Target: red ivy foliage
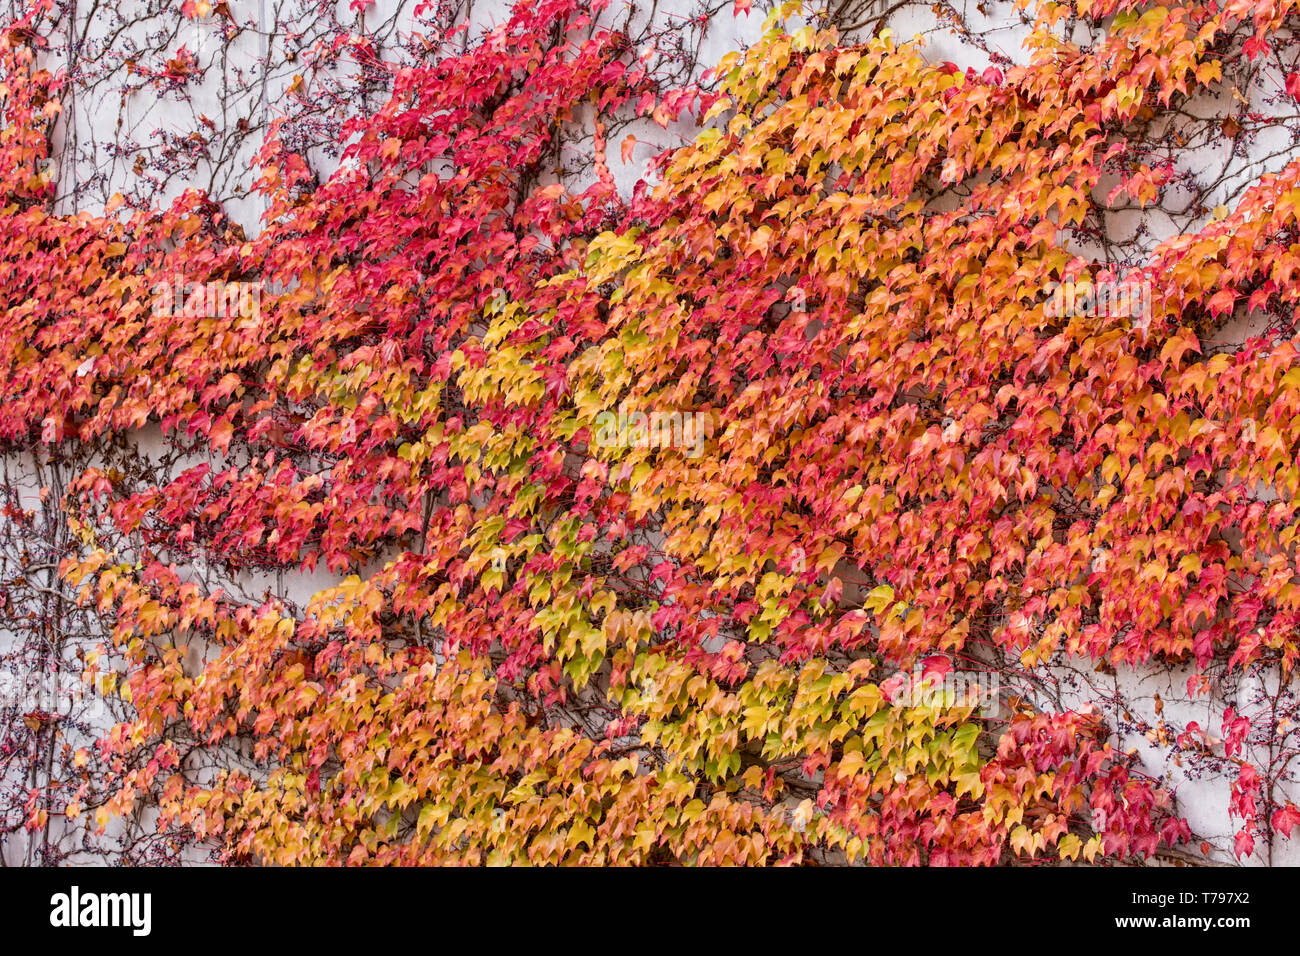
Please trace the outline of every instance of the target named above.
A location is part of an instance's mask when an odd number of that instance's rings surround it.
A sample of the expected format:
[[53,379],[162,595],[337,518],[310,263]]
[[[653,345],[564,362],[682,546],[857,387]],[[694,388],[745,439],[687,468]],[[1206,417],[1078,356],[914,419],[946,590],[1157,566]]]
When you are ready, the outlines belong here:
[[[1051,704],[1035,692],[1056,663],[1274,666],[1289,681],[1297,658],[1296,511],[1300,353],[1285,335],[1210,354],[1199,335],[1241,305],[1294,308],[1300,164],[1261,179],[1226,216],[1162,244],[1137,273],[1151,289],[1149,316],[1054,315],[1045,290],[1053,283],[1106,281],[1103,267],[1069,250],[1069,235],[1094,223],[1129,121],[1217,83],[1225,55],[1248,56],[1296,15],[1296,3],[1074,3],[1074,13],[1112,24],[1104,42],[1082,50],[1052,32],[1066,5],[1037,3],[1030,64],[967,75],[887,36],[845,46],[832,30],[771,28],[762,43],[719,64],[719,94],[662,89],[619,33],[592,27],[599,3],[527,2],[465,53],[396,72],[389,102],[348,125],[342,167],[323,183],[273,136],[261,153],[264,230],[246,241],[201,194],[129,217],[52,215],[41,171],[60,81],[35,68],[36,42],[20,22],[4,34],[0,318],[0,435],[13,449],[91,447],[156,423],[188,465],[170,476],[87,469],[64,503],[84,550],[63,568],[66,581],[113,621],[113,639],[90,669],[119,668],[138,718],[112,729],[100,757],[118,771],[115,811],[144,798],[234,860],[288,863],[844,862],[957,864],[1133,858],[1191,838],[1170,794],[1114,749],[1099,708]],[[688,109],[704,116],[705,130],[666,159],[661,186],[625,205],[603,159],[605,118],[634,111],[665,121]],[[346,576],[297,609],[278,596],[252,602],[195,580],[199,561],[234,575],[323,569]],[[1297,811],[1261,794],[1261,775],[1241,757],[1231,796],[1244,854],[1260,831],[1289,834]],[[555,178],[553,146],[568,125],[591,121],[597,130],[597,181],[579,193]],[[932,691],[955,667],[997,679],[999,702]],[[1117,192],[1148,202],[1168,174],[1138,161]],[[1218,746],[1160,721],[1151,738],[1169,747]],[[1225,730],[1228,762],[1251,727]]]

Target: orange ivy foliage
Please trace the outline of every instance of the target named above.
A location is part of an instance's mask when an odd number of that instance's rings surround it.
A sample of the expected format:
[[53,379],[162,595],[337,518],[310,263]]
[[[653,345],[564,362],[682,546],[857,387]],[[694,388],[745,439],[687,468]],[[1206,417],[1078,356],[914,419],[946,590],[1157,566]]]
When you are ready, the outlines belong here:
[[[718,66],[719,96],[658,89],[614,33],[592,30],[580,0],[520,4],[511,21],[461,56],[399,73],[388,104],[352,125],[342,169],[317,187],[302,160],[270,141],[263,153],[266,229],[246,242],[197,194],[132,218],[51,215],[39,169],[58,92],[21,27],[6,33],[0,166],[6,280],[0,292],[0,435],[13,446],[89,444],[156,422],[192,463],[174,476],[90,469],[66,504],[85,549],[64,577],[114,621],[114,642],[91,667],[119,666],[139,719],[112,730],[102,758],[121,770],[117,811],[145,798],[235,859],[284,863],[990,863],[1131,857],[1191,838],[1167,791],[1135,771],[1091,708],[1052,710],[1033,697],[1034,677],[1057,660],[1271,663],[1293,672],[1300,607],[1296,568],[1300,363],[1293,341],[1256,341],[1234,354],[1204,355],[1196,330],[1248,301],[1294,307],[1299,165],[1262,179],[1226,217],[1162,245],[1141,270],[1153,291],[1149,322],[1050,315],[1045,288],[1100,269],[1067,249],[1067,232],[1097,215],[1097,193],[1131,118],[1217,82],[1226,36],[1266,43],[1296,3],[1075,3],[1075,14],[1115,18],[1102,45],[1081,51],[1053,32],[1067,6],[1038,2],[1030,65],[968,76],[886,36],[845,47],[831,30],[771,28],[762,42]],[[607,176],[577,195],[545,175],[546,145],[581,110],[639,109],[665,119],[699,103],[706,129],[668,159],[655,194],[624,206]],[[252,605],[197,585],[187,570],[201,557],[235,572],[324,568],[345,576],[298,612],[276,597]],[[956,662],[995,673],[1005,692],[997,715],[967,699],[908,700],[897,692],[914,665],[938,678]],[[154,314],[157,282],[264,283],[253,314],[212,316],[207,307]],[[1292,807],[1262,821],[1246,763],[1233,793],[1248,841],[1261,825],[1290,833]],[[1122,188],[1150,200],[1161,175],[1140,166]]]

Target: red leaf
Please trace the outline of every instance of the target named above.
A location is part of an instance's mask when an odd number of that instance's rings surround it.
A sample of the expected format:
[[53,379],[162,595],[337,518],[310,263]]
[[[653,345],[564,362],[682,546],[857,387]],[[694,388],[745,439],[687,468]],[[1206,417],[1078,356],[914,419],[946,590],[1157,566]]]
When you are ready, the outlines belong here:
[[1277,810],[1273,815],[1271,821],[1273,828],[1289,838],[1293,829],[1300,821],[1300,810],[1294,803],[1288,803],[1286,807]]
[[1246,41],[1243,45],[1243,51],[1249,60],[1253,61],[1260,56],[1265,54],[1269,51],[1269,47],[1262,37],[1256,36]]

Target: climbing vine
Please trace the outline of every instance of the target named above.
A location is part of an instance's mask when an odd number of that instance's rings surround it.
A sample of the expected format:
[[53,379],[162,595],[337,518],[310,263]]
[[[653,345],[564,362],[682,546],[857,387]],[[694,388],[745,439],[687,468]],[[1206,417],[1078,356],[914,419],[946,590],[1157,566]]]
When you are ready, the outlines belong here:
[[[1259,86],[1285,107],[1300,85],[1282,64],[1299,11],[1294,3],[1027,2],[1025,60],[965,71],[882,29],[858,38],[792,3],[772,13],[761,40],[697,78],[646,56],[600,1],[527,0],[479,38],[401,63],[374,59],[376,106],[339,122],[339,168],[319,176],[288,118],[271,122],[256,158],[263,227],[250,239],[209,195],[190,189],[168,204],[114,197],[100,214],[55,212],[47,161],[66,77],[43,68],[38,7],[8,26],[1,49],[0,201],[6,239],[0,251],[0,437],[8,451],[77,463],[56,499],[66,528],[58,583],[104,636],[84,657],[85,681],[118,689],[129,709],[89,756],[104,791],[97,827],[149,806],[168,835],[210,843],[229,863],[796,863],[983,864],[1211,857],[1216,848],[1189,827],[1174,779],[1120,741],[1136,732],[1184,775],[1226,781],[1233,854],[1245,859],[1291,836],[1299,609],[1296,559],[1300,370],[1294,330],[1300,161],[1281,160],[1223,203],[1177,163],[1208,123],[1190,107],[1200,97]],[[619,194],[607,149],[637,150],[636,121],[699,121],[693,140],[658,157],[656,183]],[[1157,693],[1148,717],[1124,697],[1123,676],[1167,672],[1216,711],[1213,725],[1186,718]],[[1117,212],[1173,205],[1174,234],[1111,242]],[[586,177],[564,169],[555,150],[575,123],[594,129]],[[1212,123],[1231,141],[1286,122],[1275,110]],[[29,827],[86,811],[60,795],[25,807]],[[1240,344],[1214,344],[1232,323],[1264,316]],[[316,582],[300,602],[273,585],[286,574]],[[1250,683],[1228,707],[1223,688]]]

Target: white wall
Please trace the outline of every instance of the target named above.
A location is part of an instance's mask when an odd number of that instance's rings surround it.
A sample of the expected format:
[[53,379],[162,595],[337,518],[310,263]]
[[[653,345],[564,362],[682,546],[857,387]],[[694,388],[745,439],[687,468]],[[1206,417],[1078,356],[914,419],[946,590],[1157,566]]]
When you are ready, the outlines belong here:
[[[83,3],[74,5],[77,36],[84,35],[92,67],[120,80],[128,76],[112,57],[92,45],[140,16],[143,20],[114,38],[113,49],[121,52],[133,43],[175,55],[184,45],[210,70],[206,81],[188,86],[185,98],[145,88],[122,100],[118,82],[87,83],[68,101],[67,122],[59,127],[58,144],[64,148],[59,174],[63,208],[98,208],[114,191],[146,196],[155,188],[146,180],[154,176],[161,197],[169,197],[192,185],[211,190],[250,235],[258,230],[260,206],[246,195],[259,128],[274,117],[302,62],[287,60],[286,28],[314,35],[307,18],[289,13],[296,5],[272,0],[228,0],[236,22],[250,25],[226,45],[214,39],[219,18],[180,24],[173,4],[132,0],[108,7]],[[921,36],[930,57],[982,70],[995,54],[1023,63],[1025,27],[1009,3],[988,2],[986,17],[972,3],[965,8],[975,36],[965,37],[935,21],[929,3],[912,4],[893,19],[898,37]],[[1173,764],[1166,748],[1151,746],[1141,732],[1132,729],[1116,737],[1120,749],[1137,748],[1148,771],[1178,787],[1179,807],[1199,836],[1213,844],[1215,858],[1228,859],[1235,824],[1227,820],[1227,780],[1219,775],[1199,779],[1192,768]],[[1116,687],[1138,717],[1154,724],[1156,692],[1164,703],[1166,719],[1196,720],[1217,732],[1224,702],[1238,695],[1234,686],[1219,686],[1212,698],[1188,699],[1185,672],[1153,669],[1116,676]],[[1189,156],[1190,165],[1224,163],[1229,173],[1220,191],[1225,199],[1237,184],[1284,165],[1297,151],[1277,129],[1242,149]],[[169,171],[152,167],[154,150],[165,139],[212,133],[203,118],[213,121],[217,133],[230,133],[242,118],[254,134],[230,140],[228,153],[218,159],[198,157]],[[629,128],[644,142],[625,166],[612,139],[608,159],[619,188],[630,193],[652,152],[687,141],[693,131],[687,125],[663,129],[645,120]],[[747,15],[735,16],[724,2],[699,45],[703,65],[756,39],[763,16],[760,3]],[[410,29],[411,2],[380,0],[354,28],[372,35],[383,23],[391,42]],[[1150,229],[1147,247],[1185,227],[1187,223],[1157,214],[1129,213],[1113,222],[1117,230]],[[317,590],[333,582],[325,573],[273,582],[245,581],[254,590],[272,583],[289,600],[302,604]],[[470,20],[479,27],[502,21],[507,6],[500,0],[482,0],[468,5]],[[698,2],[670,0],[656,8],[660,20],[696,13]],[[133,168],[135,153],[115,157],[113,147],[129,141],[139,144],[148,157],[143,174]],[[12,673],[0,683],[0,696],[25,693],[26,684]],[[1273,862],[1300,863],[1300,847],[1283,842]],[[1231,103],[1207,97],[1196,103],[1208,116],[1229,108]],[[1228,342],[1249,327],[1251,318],[1245,315],[1222,336]],[[12,842],[3,848],[7,863],[17,862],[26,851]],[[312,157],[326,173],[334,161],[318,148]],[[344,1],[334,11],[344,24],[355,18]],[[1083,684],[1065,696],[1083,702],[1091,697]],[[157,452],[157,436],[141,436],[142,450]],[[1086,667],[1074,669],[1076,679],[1098,681]],[[333,75],[337,77],[356,73],[346,62]],[[1119,714],[1107,714],[1115,724],[1125,722]],[[1260,98],[1259,109],[1278,109]],[[270,70],[259,64],[269,54]],[[0,631],[1,654],[7,632]]]

